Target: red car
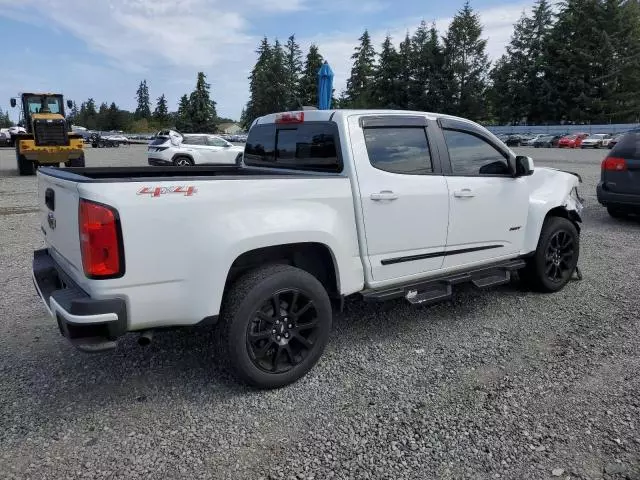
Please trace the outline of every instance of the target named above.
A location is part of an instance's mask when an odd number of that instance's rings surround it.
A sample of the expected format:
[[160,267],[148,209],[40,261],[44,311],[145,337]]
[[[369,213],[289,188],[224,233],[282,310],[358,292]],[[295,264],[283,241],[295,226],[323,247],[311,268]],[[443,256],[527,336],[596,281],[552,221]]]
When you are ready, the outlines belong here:
[[558,148],[579,148],[581,145],[583,139],[589,136],[588,134],[584,133],[577,133],[579,134],[568,135],[560,139],[558,143]]

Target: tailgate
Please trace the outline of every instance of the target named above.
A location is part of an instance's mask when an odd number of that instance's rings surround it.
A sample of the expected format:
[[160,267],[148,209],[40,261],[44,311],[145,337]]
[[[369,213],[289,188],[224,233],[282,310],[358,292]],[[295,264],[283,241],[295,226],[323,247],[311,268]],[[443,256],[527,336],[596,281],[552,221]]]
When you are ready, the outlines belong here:
[[44,235],[46,245],[52,254],[67,271],[67,273],[76,278],[83,278],[82,261],[79,236],[78,215],[79,195],[77,189],[77,182],[54,177],[38,171],[38,205],[40,212],[41,229]]
[[613,192],[623,194],[629,194],[640,195],[640,159],[629,158],[625,158],[626,169],[622,171],[606,171],[604,176],[608,189]]

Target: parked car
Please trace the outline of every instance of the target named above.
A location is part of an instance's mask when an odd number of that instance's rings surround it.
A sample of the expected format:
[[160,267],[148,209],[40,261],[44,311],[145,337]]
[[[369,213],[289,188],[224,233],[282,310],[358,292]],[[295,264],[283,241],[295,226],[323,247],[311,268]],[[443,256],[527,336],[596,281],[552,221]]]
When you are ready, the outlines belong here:
[[557,135],[544,135],[537,138],[533,143],[533,148],[551,148],[557,146],[561,136]]
[[574,134],[565,136],[561,138],[558,142],[558,148],[580,148],[581,144],[584,139],[588,137],[588,134],[582,134]]
[[624,135],[625,134],[621,133],[614,136],[613,137],[608,143],[607,148],[612,149]]
[[602,148],[607,147],[612,138],[611,134],[594,134],[582,140],[580,147],[584,149],[585,148]]
[[633,213],[640,213],[640,128],[624,134],[603,160],[601,166],[601,177],[596,190],[598,202],[605,207],[610,215],[615,218],[621,218]]
[[479,288],[508,283],[514,270],[528,286],[547,293],[562,290],[575,272],[579,257],[581,200],[577,175],[550,168],[534,168],[532,158],[517,155],[481,125],[465,119],[428,113],[372,110],[316,111],[275,113],[257,119],[250,130],[242,166],[223,165],[171,171],[147,167],[119,169],[76,169],[71,175],[63,169],[41,168],[38,175],[39,207],[45,248],[34,252],[33,275],[35,288],[61,333],[80,350],[97,352],[114,348],[126,332],[142,332],[140,339],[149,342],[153,329],[200,324],[216,324],[215,340],[221,361],[242,381],[259,388],[284,387],[305,375],[321,357],[331,332],[332,306],[339,307],[345,297],[356,295],[373,302],[402,297],[415,306],[449,298],[458,284],[466,281]]
[[522,135],[509,135],[504,142],[507,146],[513,146],[518,147],[522,145],[525,140]]
[[213,164],[240,164],[244,147],[236,146],[217,135],[203,134],[184,134],[174,131],[165,131],[157,135],[155,140],[149,143],[147,151],[149,165],[156,166],[170,165],[179,166],[187,166]]
[[10,146],[11,144],[11,135],[9,132],[8,128],[6,129],[0,129],[0,146]]
[[536,134],[536,135],[528,137],[527,138],[523,140],[522,145],[525,146],[534,146],[535,141],[540,138],[546,135],[542,134]]

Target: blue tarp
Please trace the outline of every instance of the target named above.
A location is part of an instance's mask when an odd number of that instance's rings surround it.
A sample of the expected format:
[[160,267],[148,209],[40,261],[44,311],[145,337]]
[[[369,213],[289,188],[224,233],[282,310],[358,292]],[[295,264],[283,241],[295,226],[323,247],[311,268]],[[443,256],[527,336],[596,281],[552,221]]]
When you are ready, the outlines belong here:
[[334,73],[326,60],[318,72],[318,110],[327,110],[331,109],[333,89],[333,85]]

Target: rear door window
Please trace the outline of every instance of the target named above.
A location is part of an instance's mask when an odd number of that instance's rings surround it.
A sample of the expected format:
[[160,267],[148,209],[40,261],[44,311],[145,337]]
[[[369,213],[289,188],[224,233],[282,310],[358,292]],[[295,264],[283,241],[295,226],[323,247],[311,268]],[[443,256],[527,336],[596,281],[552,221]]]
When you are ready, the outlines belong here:
[[206,137],[202,136],[185,136],[183,142],[181,143],[188,145],[206,145]]
[[425,127],[385,127],[383,128],[365,128],[364,133],[367,150],[371,165],[377,169],[392,173],[410,175],[429,174],[434,172]]
[[244,160],[246,165],[306,170],[325,172],[342,172],[342,163],[339,155],[337,127],[333,122],[310,122],[297,125],[284,125],[279,127],[274,124],[262,125],[256,125],[250,130],[245,150]]

